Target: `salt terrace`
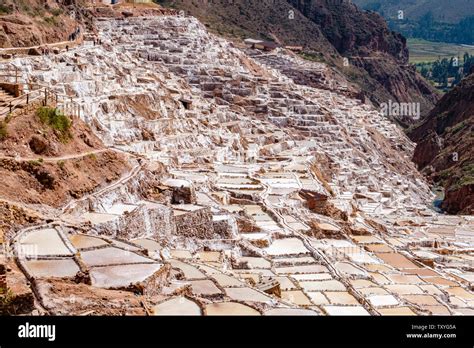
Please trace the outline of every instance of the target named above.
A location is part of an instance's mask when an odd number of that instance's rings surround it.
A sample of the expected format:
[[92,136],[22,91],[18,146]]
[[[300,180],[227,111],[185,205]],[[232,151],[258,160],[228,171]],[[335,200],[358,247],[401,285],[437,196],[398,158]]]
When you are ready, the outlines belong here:
[[[147,299],[147,315],[381,315],[474,314],[474,218],[465,216],[449,217],[434,212],[429,206],[433,198],[428,185],[410,161],[414,146],[401,131],[370,106],[346,96],[347,85],[342,81],[317,88],[302,84],[294,73],[307,70],[325,72],[324,64],[307,62],[280,49],[270,53],[239,49],[208,32],[195,18],[175,16],[118,18],[103,18],[95,21],[102,46],[86,41],[82,46],[55,56],[17,58],[14,62],[26,79],[46,84],[82,105],[81,116],[110,148],[129,153],[137,169],[126,181],[76,201],[56,213],[57,222],[20,231],[12,243],[22,269],[32,282],[43,308],[58,314],[54,301],[66,304],[65,294],[60,295],[39,284],[46,279],[76,279],[94,288],[138,292]],[[143,195],[141,188],[150,180],[160,181],[152,195]],[[70,311],[86,311],[78,300]]]

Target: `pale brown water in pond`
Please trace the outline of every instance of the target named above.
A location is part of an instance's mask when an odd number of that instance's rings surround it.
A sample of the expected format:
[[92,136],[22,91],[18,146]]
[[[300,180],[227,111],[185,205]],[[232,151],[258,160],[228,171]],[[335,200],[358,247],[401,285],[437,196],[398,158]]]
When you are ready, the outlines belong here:
[[261,314],[258,311],[248,306],[239,303],[233,302],[225,302],[221,303],[214,303],[206,306],[206,311],[207,315],[244,315],[257,316]]

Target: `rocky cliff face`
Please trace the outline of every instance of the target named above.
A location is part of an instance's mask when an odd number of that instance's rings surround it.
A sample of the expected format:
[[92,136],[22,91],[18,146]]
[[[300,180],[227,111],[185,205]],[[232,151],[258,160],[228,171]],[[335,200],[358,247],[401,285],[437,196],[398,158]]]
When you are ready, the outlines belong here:
[[[408,66],[408,51],[405,38],[398,34],[390,31],[382,17],[377,14],[361,11],[355,5],[341,1],[309,0],[277,0],[269,4],[265,2],[238,2],[224,3],[210,0],[204,3],[196,1],[172,0],[161,0],[160,4],[176,7],[200,19],[211,29],[221,34],[240,37],[254,37],[273,40],[283,45],[300,45],[304,47],[304,56],[312,60],[323,61],[345,74],[349,81],[356,84],[363,95],[377,105],[391,101],[396,102],[419,102],[421,114],[427,114],[438,100],[438,96],[434,90],[412,67]],[[407,120],[400,119],[402,124]]]
[[418,143],[414,155],[414,160],[435,182],[439,182],[446,189],[446,196],[442,207],[451,213],[474,213],[474,155],[473,151],[474,141],[473,135],[474,131],[474,74],[471,74],[457,87],[442,98],[423,123],[411,132],[411,138]]

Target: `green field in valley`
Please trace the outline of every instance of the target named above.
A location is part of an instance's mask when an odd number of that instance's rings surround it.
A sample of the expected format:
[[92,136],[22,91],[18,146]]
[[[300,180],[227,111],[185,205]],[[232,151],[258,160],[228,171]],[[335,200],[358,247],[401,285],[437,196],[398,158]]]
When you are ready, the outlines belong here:
[[432,62],[436,61],[439,57],[444,58],[449,58],[457,56],[462,60],[463,55],[467,52],[471,55],[474,55],[474,46],[461,45],[446,43],[436,42],[432,42],[424,40],[418,39],[408,39],[408,45],[410,56],[410,63],[414,64],[424,62]]

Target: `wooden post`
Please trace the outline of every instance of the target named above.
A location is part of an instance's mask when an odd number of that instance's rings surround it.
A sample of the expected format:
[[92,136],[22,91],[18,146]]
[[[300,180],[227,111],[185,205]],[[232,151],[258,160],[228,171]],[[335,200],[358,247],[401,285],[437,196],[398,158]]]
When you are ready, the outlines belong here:
[[48,105],[47,104],[47,90],[45,87],[45,91],[44,89],[45,93],[44,102],[44,106]]
[[9,110],[11,114],[12,111],[12,102],[10,102],[9,105]]
[[27,99],[26,102],[28,106],[29,103],[29,93],[26,94]]

